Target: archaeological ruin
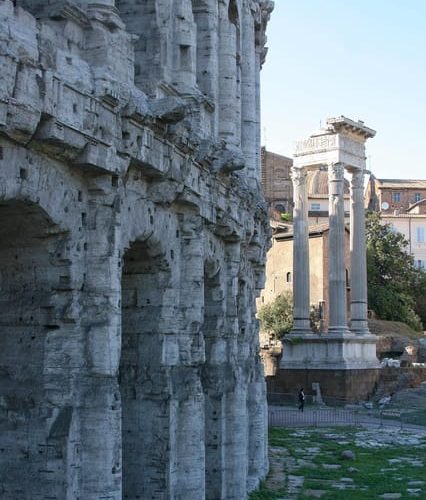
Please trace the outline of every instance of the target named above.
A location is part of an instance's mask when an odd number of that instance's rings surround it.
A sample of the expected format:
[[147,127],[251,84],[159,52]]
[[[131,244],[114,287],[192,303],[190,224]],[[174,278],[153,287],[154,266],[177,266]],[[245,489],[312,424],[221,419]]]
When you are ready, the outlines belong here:
[[[292,331],[283,341],[283,354],[280,365],[281,392],[288,392],[291,387],[303,386],[308,387],[319,383],[326,395],[355,400],[364,399],[372,394],[377,380],[379,365],[376,355],[376,336],[369,331],[367,317],[367,281],[365,219],[363,189],[366,170],[365,142],[375,136],[375,131],[369,128],[361,121],[354,121],[342,116],[328,119],[325,126],[305,140],[297,143],[292,173],[294,194],[293,261],[293,291],[294,321]],[[308,170],[327,169],[329,189],[328,282],[328,327],[326,332],[319,335],[312,332],[310,324],[310,277],[309,232],[306,181]],[[348,323],[348,278],[345,260],[345,243],[344,176],[346,170],[350,176],[350,327]]]
[[259,73],[265,54],[265,29],[274,3],[267,0],[116,0],[1,0],[0,9],[0,499],[4,500],[95,500],[106,499],[243,500],[267,473],[265,384],[258,354],[258,326],[255,317],[255,298],[263,286],[265,254],[269,231],[266,210],[260,191]]

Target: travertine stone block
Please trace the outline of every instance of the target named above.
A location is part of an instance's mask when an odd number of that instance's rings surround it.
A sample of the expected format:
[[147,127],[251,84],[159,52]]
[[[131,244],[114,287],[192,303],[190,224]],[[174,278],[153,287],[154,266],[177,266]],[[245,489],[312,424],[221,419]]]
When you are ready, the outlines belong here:
[[[268,232],[266,211],[258,185],[258,82],[265,27],[272,5],[263,1],[164,0],[150,1],[23,0],[0,2],[0,496],[3,500],[52,498],[89,500],[130,498],[242,500],[267,473],[265,388],[258,353],[258,326],[255,317],[255,298],[261,288]],[[232,85],[232,100],[225,92],[228,78]],[[240,115],[242,91],[246,112]],[[229,34],[219,41],[220,32]]]

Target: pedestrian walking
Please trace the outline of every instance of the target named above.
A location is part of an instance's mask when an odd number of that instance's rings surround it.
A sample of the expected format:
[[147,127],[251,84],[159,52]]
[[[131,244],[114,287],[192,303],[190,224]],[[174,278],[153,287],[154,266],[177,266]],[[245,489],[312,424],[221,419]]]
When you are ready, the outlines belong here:
[[299,411],[303,412],[304,410],[305,399],[304,388],[302,387],[299,392],[298,398],[299,400],[299,408],[298,406]]

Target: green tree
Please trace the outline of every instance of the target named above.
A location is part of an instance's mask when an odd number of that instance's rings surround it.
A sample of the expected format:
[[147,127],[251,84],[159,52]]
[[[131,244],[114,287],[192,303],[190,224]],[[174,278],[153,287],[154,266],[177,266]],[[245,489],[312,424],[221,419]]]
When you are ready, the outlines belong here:
[[425,270],[419,270],[417,276],[415,287],[415,312],[420,318],[422,322],[424,327],[426,326],[426,274]]
[[383,320],[403,321],[415,330],[421,330],[422,326],[419,316],[415,313],[416,299],[416,291],[419,285],[419,271],[415,268],[412,256],[408,254],[406,250],[408,243],[402,234],[393,231],[390,224],[383,224],[380,219],[380,214],[371,211],[366,218],[367,260],[368,290],[368,306]]
[[259,309],[258,314],[258,318],[261,324],[261,329],[269,334],[274,339],[280,339],[291,330],[293,323],[293,301],[291,293],[287,292],[277,296],[273,302],[266,304]]

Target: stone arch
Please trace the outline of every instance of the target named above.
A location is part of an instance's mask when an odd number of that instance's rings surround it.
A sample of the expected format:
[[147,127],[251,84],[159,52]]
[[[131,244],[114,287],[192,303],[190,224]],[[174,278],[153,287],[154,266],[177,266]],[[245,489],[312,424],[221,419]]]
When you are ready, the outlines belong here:
[[71,442],[76,425],[72,403],[73,391],[70,373],[72,366],[71,355],[63,350],[72,321],[66,316],[71,282],[70,267],[66,246],[68,236],[39,205],[27,200],[11,199],[0,201],[0,426],[0,490],[2,498],[64,498],[73,491],[71,465],[76,465]]
[[170,386],[168,369],[163,362],[163,350],[166,333],[166,318],[170,316],[168,309],[170,302],[167,298],[167,292],[170,287],[170,279],[171,267],[159,242],[155,243],[152,238],[135,240],[123,255],[122,276],[122,334],[122,345],[119,372],[119,381],[122,409],[123,498],[158,498],[159,492],[166,492],[168,487],[168,478],[170,443]]

